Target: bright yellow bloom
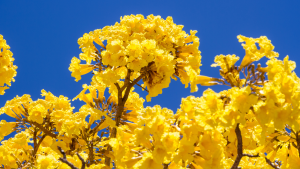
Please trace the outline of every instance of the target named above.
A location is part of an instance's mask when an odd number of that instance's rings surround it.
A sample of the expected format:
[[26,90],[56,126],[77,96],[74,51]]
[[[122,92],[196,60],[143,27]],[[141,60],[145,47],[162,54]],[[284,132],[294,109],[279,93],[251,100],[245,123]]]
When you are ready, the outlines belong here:
[[214,60],[216,62],[210,66],[213,67],[215,67],[220,66],[221,68],[224,72],[225,73],[229,71],[228,69],[233,68],[231,67],[235,65],[234,64],[239,60],[239,56],[238,58],[237,56],[233,54],[234,55],[217,55]]
[[50,104],[44,100],[40,100],[40,99],[30,104],[28,112],[29,113],[28,120],[34,121],[41,124],[43,123],[43,119],[45,118],[48,113],[48,109],[50,108]]
[[50,154],[46,156],[42,155],[39,155],[37,159],[37,168],[40,169],[52,169],[57,168],[57,164],[58,162],[57,157],[53,156],[55,155]]
[[15,81],[14,77],[16,76],[17,72],[16,73],[17,66],[13,65],[14,58],[13,57],[12,58],[13,54],[10,50],[10,46],[6,44],[6,41],[0,33],[0,78],[0,95],[2,95],[5,93],[4,90],[10,88],[7,86],[11,86],[11,81]]
[[13,133],[14,126],[15,128],[17,124],[15,123],[17,122],[6,122],[5,120],[1,120],[0,125],[0,141],[6,136],[10,134],[12,131]]
[[[241,44],[245,50],[245,55],[243,59],[239,69],[241,70],[244,67],[252,63],[252,62],[260,60],[261,58],[265,56],[270,59],[277,57],[278,57],[279,54],[278,53],[273,51],[274,50],[274,46],[272,45],[270,40],[265,36],[261,36],[260,38],[255,38],[255,39],[250,37],[250,38],[240,35],[237,36],[239,42],[246,42]],[[257,48],[256,43],[258,43],[260,49]]]
[[81,75],[87,74],[87,73],[91,72],[94,68],[94,66],[93,65],[85,64],[80,64],[81,60],[77,59],[79,58],[73,57],[71,61],[70,68],[69,66],[69,71],[73,72],[72,73],[71,76],[76,78],[75,80],[76,82],[81,79]]
[[31,103],[32,101],[33,100],[29,97],[31,96],[26,94],[22,96],[21,97],[17,96],[13,99],[9,101],[6,102],[5,106],[0,109],[0,114],[2,114],[4,113],[8,115],[9,116],[16,118],[23,116],[26,116],[25,109],[28,109],[30,101]]
[[[171,77],[178,76],[186,86],[190,83],[192,92],[197,91],[196,79],[200,72],[201,58],[200,51],[198,50],[199,44],[199,38],[195,35],[197,31],[190,31],[191,36],[182,30],[183,26],[174,24],[172,17],[167,17],[165,21],[159,16],[150,15],[146,18],[142,15],[132,15],[121,17],[120,23],[116,23],[112,26],[107,26],[102,29],[98,29],[88,34],[84,34],[78,41],[83,53],[80,54],[80,60],[86,60],[88,66],[93,60],[101,63],[104,66],[94,65],[101,70],[94,71],[97,81],[102,82],[109,87],[118,81],[125,78],[124,76],[119,76],[117,69],[124,66],[128,69],[132,71],[131,80],[133,80],[142,74],[144,83],[143,86],[148,89],[149,93],[147,97],[147,101],[156,96],[162,93],[162,89],[168,87],[170,82]],[[74,77],[79,80],[81,76],[78,59],[73,58],[70,68]],[[104,50],[100,52],[97,50],[93,42],[99,44]],[[108,45],[104,46],[102,41],[106,41]]]

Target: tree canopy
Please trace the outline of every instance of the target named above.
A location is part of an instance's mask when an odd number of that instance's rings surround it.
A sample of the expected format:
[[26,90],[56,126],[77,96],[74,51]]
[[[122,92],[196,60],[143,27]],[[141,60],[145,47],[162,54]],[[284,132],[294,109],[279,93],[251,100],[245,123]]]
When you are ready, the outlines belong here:
[[[10,100],[0,110],[0,114],[6,114],[14,118],[15,122],[0,121],[0,163],[3,168],[47,168],[68,169],[85,168],[94,169],[98,168],[107,169],[111,168],[130,169],[171,169],[190,168],[194,169],[247,168],[300,168],[300,127],[300,80],[295,73],[296,64],[287,56],[282,60],[277,59],[279,56],[271,42],[266,36],[255,38],[238,35],[237,38],[246,53],[239,66],[235,63],[241,58],[233,54],[216,56],[212,67],[219,67],[220,77],[212,77],[200,75],[201,57],[199,49],[199,39],[196,35],[197,31],[191,30],[189,34],[182,30],[183,25],[176,25],[171,16],[164,19],[159,16],[130,15],[121,17],[120,22],[84,34],[78,41],[81,52],[78,57],[72,57],[69,69],[76,82],[80,80],[81,76],[89,73],[93,74],[90,84],[83,84],[83,89],[73,100],[78,99],[86,103],[75,113],[68,96],[55,96],[49,91],[41,90],[43,98],[33,101],[28,93]],[[143,107],[144,100],[134,89],[139,88],[148,93],[145,99],[150,102],[151,98],[163,93],[163,89],[169,86],[171,79],[180,80],[186,87],[190,86],[192,92],[198,91],[197,86],[227,85],[228,89],[218,93],[209,88],[203,92],[201,97],[190,96],[182,99],[180,107],[176,112],[158,105],[151,107]],[[10,86],[17,68],[13,63],[12,52],[1,34],[0,37],[0,95]],[[263,56],[267,58],[266,67],[262,67],[260,61]],[[6,140],[2,139],[15,131],[16,135]],[[105,97],[105,90],[110,94]]]

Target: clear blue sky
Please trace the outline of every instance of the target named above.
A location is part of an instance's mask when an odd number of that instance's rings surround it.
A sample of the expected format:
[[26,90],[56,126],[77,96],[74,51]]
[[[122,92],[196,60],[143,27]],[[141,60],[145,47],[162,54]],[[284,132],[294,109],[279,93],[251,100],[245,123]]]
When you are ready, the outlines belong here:
[[[72,56],[78,57],[80,52],[77,39],[85,33],[119,22],[121,16],[133,14],[142,14],[146,16],[151,14],[163,16],[164,20],[168,16],[172,16],[176,24],[184,25],[184,30],[188,33],[191,29],[198,31],[202,60],[201,75],[219,77],[218,68],[209,67],[214,61],[214,57],[219,54],[236,54],[242,58],[245,52],[235,36],[240,34],[251,37],[267,36],[272,42],[281,60],[288,54],[290,59],[300,63],[299,53],[300,43],[300,1],[292,0],[287,1],[275,0],[255,0],[247,1],[243,0],[187,1],[159,1],[155,0],[147,1],[99,1],[94,0],[84,1],[73,0],[69,1],[30,1],[20,0],[10,1],[0,0],[0,32],[11,47],[15,60],[14,64],[18,66],[16,80],[4,95],[0,96],[0,107],[4,106],[6,101],[11,99],[17,95],[30,94],[34,100],[40,98],[41,90],[51,91],[56,96],[63,95],[72,99],[80,92],[84,83],[90,84],[91,75],[84,76],[79,82],[75,82],[68,69]],[[181,82],[172,80],[169,88],[163,90],[163,94],[153,98],[152,102],[144,104],[151,106],[158,104],[176,111],[180,104],[182,97],[193,95],[200,97],[207,87],[199,87],[199,91],[195,93],[190,93],[190,88],[185,89]],[[75,100],[72,104],[78,110],[82,103]],[[212,86],[213,90],[218,91],[226,89],[226,87]],[[146,93],[140,90],[136,90],[145,98]],[[300,76],[300,69],[296,67],[296,73]],[[10,120],[4,114],[0,118]]]

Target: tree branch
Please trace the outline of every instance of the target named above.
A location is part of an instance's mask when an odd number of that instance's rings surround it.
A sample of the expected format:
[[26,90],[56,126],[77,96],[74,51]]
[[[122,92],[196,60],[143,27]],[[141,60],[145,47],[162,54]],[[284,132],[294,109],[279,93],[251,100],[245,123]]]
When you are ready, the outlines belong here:
[[[63,158],[59,158],[60,161],[66,164],[70,167],[72,168],[70,169],[79,169],[73,165],[75,164],[73,164],[67,160],[66,155],[66,153],[61,149],[62,148],[58,146],[58,150],[60,151],[63,156]],[[76,154],[81,161],[82,162],[82,166],[81,169],[85,169],[85,162],[83,158],[77,153]]]
[[39,147],[43,140],[47,135],[48,134],[44,134],[41,138],[36,146],[34,146],[33,156],[35,156],[37,152]]
[[[242,167],[238,167],[239,163],[243,156],[246,156],[251,158],[254,157],[260,157],[259,154],[254,155],[248,154],[244,154],[243,152],[243,148],[242,137],[241,132],[239,128],[239,124],[238,122],[235,130],[235,131],[237,138],[238,143],[237,148],[238,146],[237,152],[237,156],[234,163],[231,168],[232,169],[239,169]],[[267,163],[271,166],[276,169],[281,169],[279,168],[275,165],[268,159],[265,157]]]
[[122,99],[124,103],[127,101],[131,88],[141,80],[144,76],[144,74],[141,75],[131,83],[130,82],[126,89],[124,96]]
[[131,70],[127,68],[127,74],[124,81],[124,85],[122,86],[121,91],[123,91],[126,87],[126,85],[127,87],[130,81],[130,78]]
[[276,169],[281,169],[278,167],[274,164],[268,159],[265,157],[266,162],[272,167]]
[[46,129],[40,124],[36,122],[32,121],[29,121],[25,119],[24,120],[29,123],[34,125],[44,132],[46,134],[50,136],[51,137],[56,138],[57,135]]
[[260,157],[258,153],[257,155],[245,154],[243,152],[243,156],[252,157]]
[[95,127],[91,130],[89,131],[89,135],[94,135],[96,132],[98,128],[105,120],[104,119],[102,120],[98,123],[96,127]]
[[[36,128],[34,128],[33,139],[34,145],[34,149],[37,145],[37,132]],[[35,155],[35,153],[32,154]]]
[[84,160],[79,154],[77,151],[76,154],[82,163],[82,165],[81,169],[85,169],[86,162]]
[[[140,84],[137,83],[135,84],[144,90],[148,93],[150,92],[145,88],[140,85]],[[131,80],[131,82],[132,82],[132,81]]]
[[[119,85],[115,83],[118,89],[118,104],[117,111],[115,117],[116,126],[118,127],[119,126],[121,117],[124,110],[124,106],[127,100],[131,89],[137,82],[141,80],[144,76],[143,74],[141,75],[132,82],[130,84],[130,71],[128,68],[128,73],[125,80],[124,85],[122,88],[118,87]],[[110,138],[116,138],[117,131],[118,130],[114,127],[111,132]],[[105,164],[108,166],[110,166],[110,161],[112,160],[108,157],[106,157],[105,160]],[[111,150],[112,152],[112,147],[109,145],[108,145],[107,150],[108,154]],[[126,87],[125,93],[123,97],[122,96],[123,91]],[[126,82],[126,86],[125,84]]]
[[297,130],[296,135],[297,147],[298,153],[299,158],[300,156],[300,140],[299,133]]
[[239,128],[239,124],[238,122],[235,130],[235,131],[237,138],[238,143],[237,148],[238,146],[237,152],[237,156],[234,163],[231,168],[232,169],[238,169],[238,165],[239,165],[241,158],[242,160],[243,154],[243,150],[242,137],[241,132]]

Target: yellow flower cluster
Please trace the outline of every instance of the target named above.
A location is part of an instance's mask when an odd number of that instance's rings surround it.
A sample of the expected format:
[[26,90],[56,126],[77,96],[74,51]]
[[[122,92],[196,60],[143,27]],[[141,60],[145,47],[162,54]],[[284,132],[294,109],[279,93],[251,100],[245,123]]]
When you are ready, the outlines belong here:
[[11,81],[15,81],[14,77],[16,76],[17,72],[16,73],[17,66],[13,65],[14,58],[12,57],[13,53],[10,51],[10,47],[11,46],[7,45],[5,38],[4,40],[3,37],[0,33],[0,78],[0,95],[2,95],[6,92],[3,91],[9,88],[8,86],[11,86]]
[[[278,53],[273,51],[274,50],[274,46],[272,45],[270,40],[265,36],[261,36],[260,38],[250,38],[240,35],[237,36],[239,42],[246,42],[242,44],[242,45],[245,50],[245,57],[244,57],[240,66],[240,68],[242,68],[248,65],[254,61],[258,61],[259,60],[263,57],[265,56],[270,59],[273,58],[277,57],[280,55]],[[259,46],[259,49],[258,49],[256,44],[260,45]]]
[[[119,23],[85,34],[77,41],[83,53],[72,59],[69,69],[76,81],[80,80],[82,75],[94,71],[90,85],[82,84],[83,90],[72,100],[79,99],[86,103],[75,113],[67,97],[62,96],[56,97],[51,92],[41,91],[45,98],[33,101],[29,95],[17,96],[0,109],[0,115],[4,113],[16,119],[16,122],[0,121],[0,141],[13,132],[17,132],[14,137],[0,142],[0,165],[6,168],[54,168],[61,169],[85,166],[89,169],[109,169],[113,168],[124,169],[181,169],[185,168],[206,169],[247,168],[300,168],[300,136],[300,80],[294,71],[296,64],[287,57],[282,60],[277,60],[278,54],[267,37],[251,38],[239,35],[238,39],[245,50],[245,55],[239,67],[236,64],[240,58],[235,55],[217,55],[211,67],[220,67],[221,79],[200,75],[201,55],[198,49],[199,41],[195,31],[191,31],[189,36],[182,30],[183,26],[174,24],[171,16],[165,20],[157,16],[132,15],[123,17]],[[210,89],[205,90],[201,97],[190,96],[182,99],[180,107],[176,113],[166,108],[162,108],[158,105],[144,108],[144,100],[134,90],[135,84],[148,92],[147,101],[161,93],[163,88],[168,87],[171,79],[180,78],[182,83],[186,85],[191,84],[192,91],[197,91],[197,84],[208,86],[222,84],[231,87],[218,93]],[[2,36],[0,36],[0,60],[12,55]],[[253,62],[258,61],[264,56],[268,57],[267,68]],[[109,98],[103,96],[108,88]],[[96,48],[96,44],[102,46],[101,51]],[[138,84],[138,80],[143,80],[143,85]],[[80,64],[81,60],[85,60],[86,64]],[[5,68],[15,68],[11,65]]]
[[[182,99],[181,107],[175,114],[170,110],[159,106],[149,107],[125,114],[123,118],[131,121],[118,128],[117,137],[106,142],[113,147],[113,159],[118,168],[163,168],[163,165],[168,165],[168,168],[180,168],[191,164],[195,168],[230,168],[237,157],[238,139],[235,128],[239,126],[243,142],[242,146],[243,152],[258,157],[243,157],[239,163],[240,168],[264,168],[268,165],[265,158],[279,165],[275,160],[281,161],[281,168],[297,168],[300,162],[297,147],[290,145],[295,143],[299,136],[293,132],[289,134],[284,130],[288,125],[292,131],[299,131],[299,92],[300,86],[299,79],[293,71],[295,67],[295,63],[286,57],[282,62],[274,57],[267,61],[268,68],[257,67],[255,76],[246,76],[243,81],[235,76],[236,83],[228,80],[231,85],[241,84],[216,94],[212,89],[206,90],[200,98],[192,96]],[[223,72],[221,74],[227,81],[229,72],[236,75],[239,69],[235,65],[239,58],[234,55],[217,55],[213,66],[220,66]],[[267,73],[267,80],[263,81],[263,73]],[[209,77],[198,76],[198,80],[202,80]],[[251,73],[251,65],[246,70]],[[217,78],[210,78],[211,82]],[[276,53],[270,50],[269,53]]]
[[[5,168],[18,168],[18,166],[21,162],[30,160],[29,159],[29,156],[26,154],[28,153],[34,148],[27,143],[30,143],[30,133],[29,135],[28,131],[24,131],[17,134],[12,138],[10,138],[1,142],[0,151],[0,163],[2,166],[3,164]],[[1,127],[1,131],[2,133],[2,129]]]
[[[191,35],[187,34],[182,30],[183,26],[174,24],[171,16],[165,20],[158,16],[149,15],[146,19],[143,15],[131,15],[122,17],[120,22],[112,26],[107,26],[102,29],[98,29],[88,34],[84,34],[83,37],[79,38],[78,43],[83,53],[80,54],[80,59],[86,61],[86,65],[80,65],[80,60],[75,57],[72,60],[69,69],[72,73],[72,76],[76,78],[76,81],[80,80],[80,76],[88,72],[97,67],[99,70],[94,72],[95,76],[102,80],[105,85],[109,86],[124,78],[119,76],[118,69],[131,70],[131,79],[133,80],[139,76],[142,76],[144,82],[143,86],[149,90],[148,100],[162,93],[162,89],[168,87],[171,79],[177,75],[186,86],[190,83],[192,92],[197,91],[196,79],[200,72],[199,68],[201,59],[200,51],[198,50],[199,42],[199,38],[195,35],[197,31],[190,31]],[[104,50],[100,53],[93,42],[101,46]],[[98,63],[93,66],[91,61],[100,61],[101,65]],[[103,41],[106,41],[107,45],[105,47]]]
[[[85,129],[95,121],[101,119],[101,116],[106,116],[106,120],[98,129],[96,133],[93,137],[97,138],[97,132],[102,129],[114,125],[114,121],[107,116],[104,112],[97,111],[88,105],[85,105],[80,108],[79,112],[73,113],[74,107],[71,107],[70,102],[67,97],[62,96],[56,97],[52,93],[42,90],[42,96],[45,96],[45,99],[39,99],[33,102],[29,95],[18,96],[12,100],[7,102],[4,107],[0,109],[0,114],[4,113],[12,117],[17,119],[17,122],[7,122],[3,120],[0,123],[0,140],[12,132],[20,129],[21,126],[27,126],[27,130],[17,134],[12,138],[1,142],[0,151],[0,164],[6,167],[20,167],[22,161],[27,161],[26,165],[29,167],[35,165],[38,169],[51,168],[68,168],[68,165],[57,160],[62,156],[57,147],[61,147],[65,151],[71,151],[72,148],[85,150],[85,137],[81,135],[83,129]],[[78,157],[70,154],[67,156],[67,160],[71,162],[77,167],[81,167],[82,164]],[[105,164],[95,164],[90,166],[90,169],[105,167]],[[131,107],[137,107],[139,102],[135,102],[131,96],[132,101],[127,103],[132,105]],[[86,160],[89,156],[83,151],[79,154]],[[88,104],[90,94],[82,94]],[[90,120],[88,123],[86,119],[90,114]],[[28,144],[30,143],[34,143],[34,148]],[[35,149],[39,141],[39,149]],[[88,88],[95,94],[92,87]],[[35,140],[38,135],[40,135],[39,140]],[[38,157],[33,161],[32,157]],[[134,110],[129,106],[128,109]],[[75,137],[77,141],[74,142]]]

